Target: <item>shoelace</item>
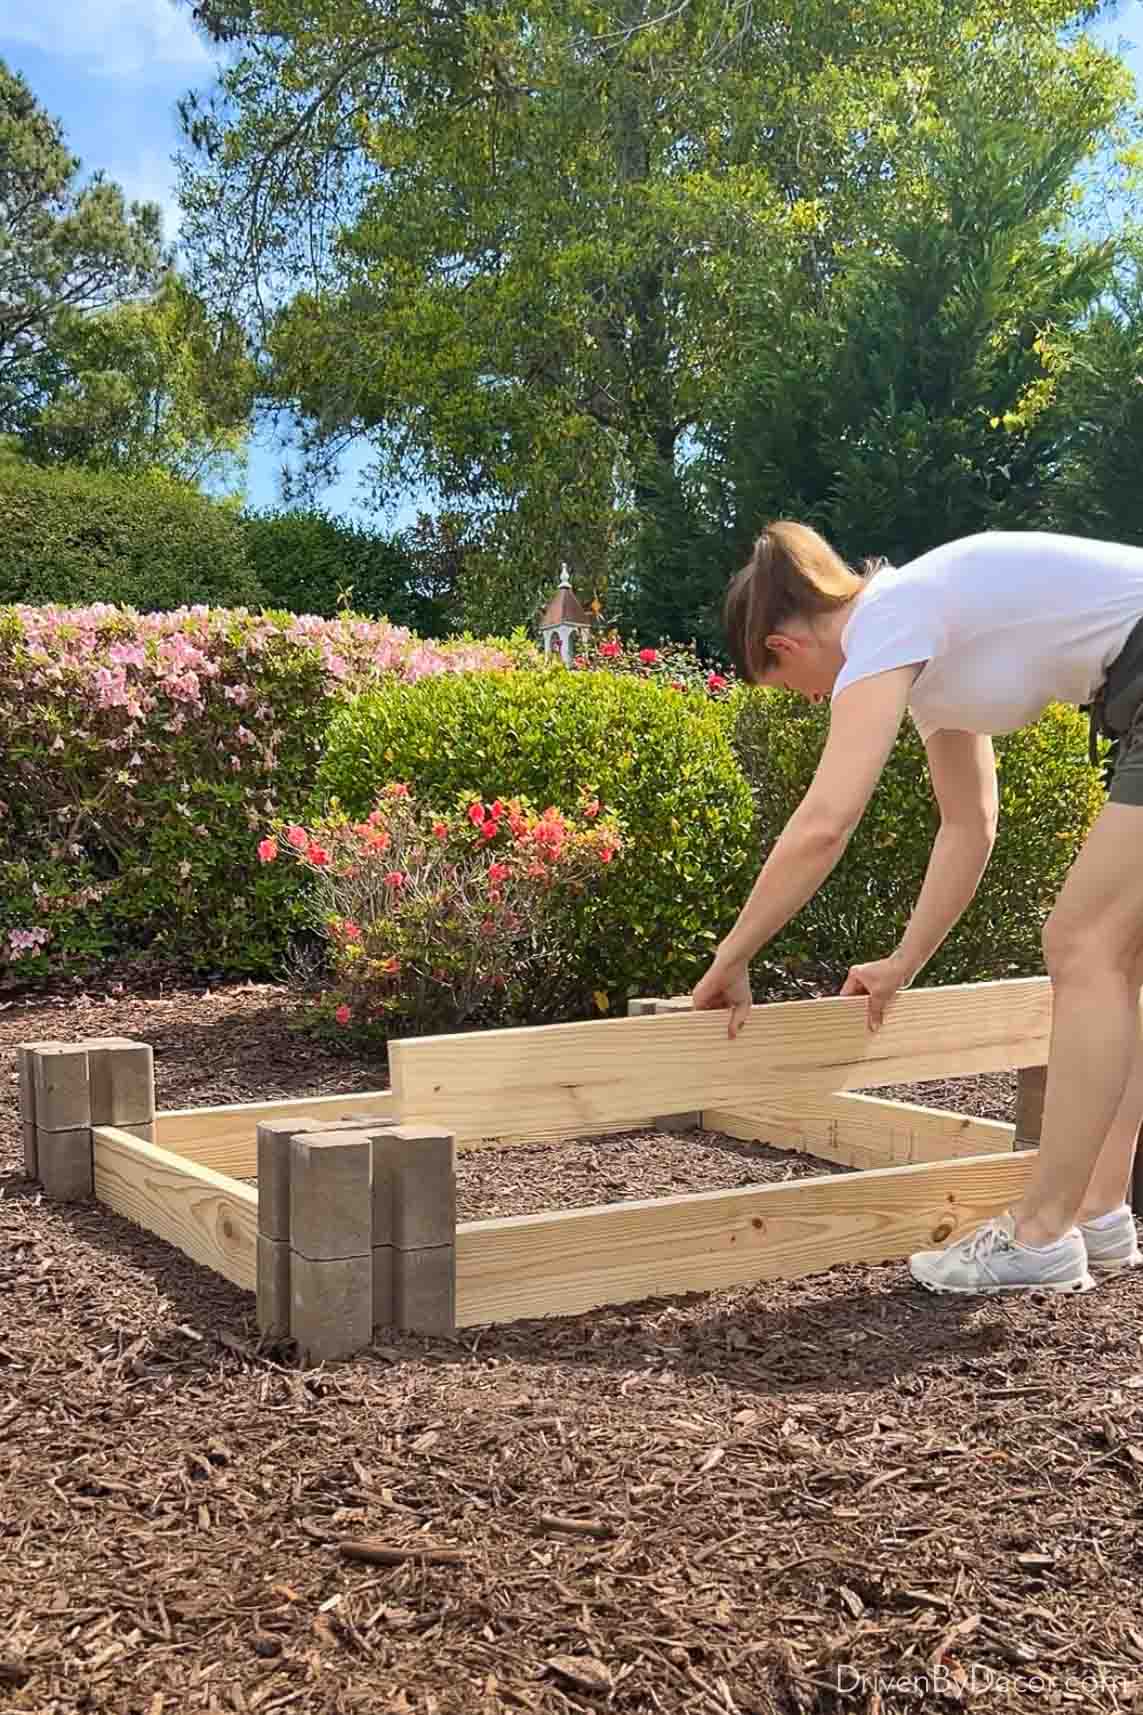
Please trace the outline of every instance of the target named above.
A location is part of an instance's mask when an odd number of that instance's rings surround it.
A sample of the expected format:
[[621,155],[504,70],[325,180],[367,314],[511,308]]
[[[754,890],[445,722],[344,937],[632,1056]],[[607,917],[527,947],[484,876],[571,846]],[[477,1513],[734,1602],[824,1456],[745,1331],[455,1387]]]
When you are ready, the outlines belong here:
[[997,1220],[987,1222],[968,1238],[963,1248],[963,1253],[966,1259],[972,1261],[982,1258],[987,1258],[995,1248],[1007,1248],[1010,1243],[1010,1236],[1005,1227]]

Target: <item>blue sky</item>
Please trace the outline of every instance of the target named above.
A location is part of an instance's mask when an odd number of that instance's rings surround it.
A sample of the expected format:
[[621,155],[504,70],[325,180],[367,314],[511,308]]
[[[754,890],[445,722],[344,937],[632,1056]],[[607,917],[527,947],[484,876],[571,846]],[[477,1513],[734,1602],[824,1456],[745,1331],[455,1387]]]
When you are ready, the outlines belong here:
[[[88,171],[101,168],[133,198],[155,200],[163,207],[167,237],[177,237],[178,217],[171,158],[178,143],[176,101],[189,87],[207,85],[213,72],[210,53],[189,24],[189,9],[166,0],[0,0],[0,56],[26,77],[40,101],[63,122],[69,143]],[[1143,93],[1143,0],[1124,0],[1096,31],[1105,40],[1130,43],[1127,56]],[[253,505],[274,504],[281,452],[270,443],[253,448],[247,492]],[[359,511],[358,476],[368,454],[346,460],[341,480],[321,498],[330,511],[348,513]],[[413,515],[412,504],[391,519],[397,525]]]

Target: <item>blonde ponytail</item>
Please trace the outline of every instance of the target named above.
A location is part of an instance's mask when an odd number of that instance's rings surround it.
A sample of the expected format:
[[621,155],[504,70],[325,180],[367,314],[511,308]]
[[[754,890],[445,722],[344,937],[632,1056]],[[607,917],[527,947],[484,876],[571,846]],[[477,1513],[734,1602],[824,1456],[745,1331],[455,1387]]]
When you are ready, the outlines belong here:
[[750,562],[733,578],[725,600],[724,621],[729,647],[739,675],[748,682],[755,682],[778,663],[764,641],[792,619],[809,620],[847,605],[862,590],[863,581],[812,527],[793,522],[780,521],[767,526],[757,540]]

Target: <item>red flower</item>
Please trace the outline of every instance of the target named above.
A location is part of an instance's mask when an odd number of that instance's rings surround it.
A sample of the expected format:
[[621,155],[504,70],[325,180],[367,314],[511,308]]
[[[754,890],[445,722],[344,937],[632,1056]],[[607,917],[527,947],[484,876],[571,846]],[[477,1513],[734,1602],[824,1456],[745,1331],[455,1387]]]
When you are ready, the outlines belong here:
[[402,872],[398,870],[394,870],[387,873],[384,878],[384,882],[386,886],[395,891],[400,889],[404,886],[406,878]]
[[406,798],[410,795],[410,790],[408,785],[403,783],[392,783],[386,787],[385,792],[386,796],[393,799]]
[[573,668],[580,670],[584,670],[588,665],[586,657],[580,656],[576,656],[573,661]]
[[707,680],[707,691],[713,694],[726,690],[728,687],[728,680],[724,677],[716,673],[711,673]]
[[639,653],[639,659],[642,664],[649,666],[656,664],[659,659],[659,654],[657,650],[653,648],[644,648]]
[[468,813],[469,820],[477,827],[483,826],[486,819],[486,812],[482,802],[476,801],[470,807]]
[[311,843],[306,854],[307,859],[314,867],[325,867],[330,861],[328,851],[319,845]]
[[443,822],[436,822],[433,827],[434,836],[441,841],[447,840],[449,831],[447,825]]
[[489,867],[488,873],[490,882],[494,884],[501,882],[507,878],[509,874],[509,869],[507,865],[502,863],[494,862]]
[[381,973],[388,976],[394,976],[400,973],[400,962],[395,956],[389,958],[380,965]]
[[602,846],[599,851],[599,856],[601,863],[607,864],[611,862],[615,852],[615,848],[610,846]]
[[490,813],[493,819],[499,820],[505,814],[505,805],[498,799],[492,804]]
[[335,1010],[334,1017],[338,1025],[344,1027],[348,1025],[352,1018],[352,1013],[350,1007],[344,1003]]
[[614,659],[621,655],[622,651],[622,646],[618,641],[603,642],[599,648],[599,653],[602,658],[609,659]]
[[495,921],[491,918],[485,918],[482,922],[480,928],[480,933],[486,937],[490,937],[496,933],[496,926]]
[[305,829],[298,825],[292,825],[286,828],[286,839],[290,846],[297,850],[304,850],[308,843],[308,836]]
[[360,926],[356,923],[349,920],[345,920],[342,925],[342,931],[344,938],[348,941],[360,941],[362,933]]
[[380,829],[371,833],[368,843],[372,849],[379,852],[387,849],[391,843],[391,836],[386,830]]
[[594,799],[585,806],[583,812],[585,817],[590,820],[594,820],[599,815],[601,810],[601,806],[598,799]]
[[680,681],[672,681],[667,688],[676,692],[685,692],[686,688],[685,684]]
[[278,853],[277,841],[272,838],[266,838],[259,843],[257,849],[259,860],[263,863],[270,863],[276,860]]
[[496,837],[499,830],[499,823],[494,820],[489,819],[481,825],[481,834],[486,841],[491,840]]

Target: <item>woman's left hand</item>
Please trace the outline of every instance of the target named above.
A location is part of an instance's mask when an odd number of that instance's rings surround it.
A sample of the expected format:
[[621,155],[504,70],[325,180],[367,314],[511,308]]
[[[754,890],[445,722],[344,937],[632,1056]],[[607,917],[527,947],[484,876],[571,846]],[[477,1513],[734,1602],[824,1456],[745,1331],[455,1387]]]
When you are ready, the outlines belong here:
[[895,955],[884,959],[852,967],[840,992],[842,997],[868,996],[868,1028],[873,1034],[881,1028],[887,1010],[900,989],[907,986],[910,974]]
[[695,1010],[729,1010],[728,1035],[733,1040],[749,1017],[753,1003],[748,964],[743,961],[725,959],[720,953],[693,992],[692,1003]]

